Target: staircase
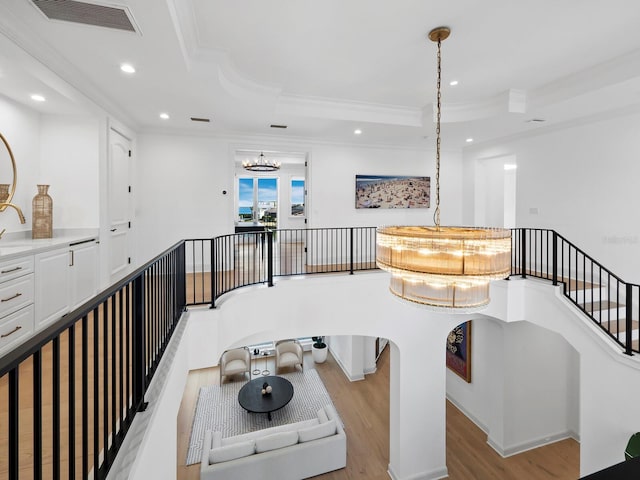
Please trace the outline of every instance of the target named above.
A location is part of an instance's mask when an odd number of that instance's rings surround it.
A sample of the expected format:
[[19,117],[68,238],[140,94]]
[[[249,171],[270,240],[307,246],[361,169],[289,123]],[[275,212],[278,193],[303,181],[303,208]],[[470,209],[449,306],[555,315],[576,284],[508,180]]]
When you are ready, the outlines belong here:
[[552,230],[534,229],[512,229],[512,275],[527,276],[549,280],[555,284],[564,284],[564,295],[583,313],[610,336],[629,356],[640,352],[640,286],[625,282],[556,232]]

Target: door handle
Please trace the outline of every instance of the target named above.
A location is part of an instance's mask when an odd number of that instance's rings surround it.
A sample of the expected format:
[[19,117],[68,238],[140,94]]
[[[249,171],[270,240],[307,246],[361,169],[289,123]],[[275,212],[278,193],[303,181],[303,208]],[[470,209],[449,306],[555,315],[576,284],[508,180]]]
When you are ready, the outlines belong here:
[[118,228],[114,228],[109,231],[114,232],[117,230],[117,229]]

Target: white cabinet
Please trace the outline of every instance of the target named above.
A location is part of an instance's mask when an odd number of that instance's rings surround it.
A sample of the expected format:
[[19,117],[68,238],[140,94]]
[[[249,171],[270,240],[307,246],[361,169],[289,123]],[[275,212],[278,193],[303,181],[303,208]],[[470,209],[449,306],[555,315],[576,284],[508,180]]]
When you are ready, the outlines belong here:
[[30,255],[25,257],[11,260],[0,263],[0,355],[10,350],[26,339],[32,334],[34,327],[34,310],[33,306],[34,298],[34,268],[33,257]]
[[70,253],[71,257],[70,268],[70,308],[73,310],[92,298],[96,295],[98,288],[98,277],[97,273],[98,263],[98,245],[94,239],[89,242],[85,242],[70,246]]
[[35,320],[37,329],[59,318],[69,311],[70,271],[70,254],[68,248],[45,252],[35,255]]
[[91,240],[35,255],[35,284],[36,288],[35,307],[36,328],[40,328],[44,325],[61,317],[65,314],[92,298],[97,293],[98,279],[97,271],[98,251],[98,246],[95,240]]

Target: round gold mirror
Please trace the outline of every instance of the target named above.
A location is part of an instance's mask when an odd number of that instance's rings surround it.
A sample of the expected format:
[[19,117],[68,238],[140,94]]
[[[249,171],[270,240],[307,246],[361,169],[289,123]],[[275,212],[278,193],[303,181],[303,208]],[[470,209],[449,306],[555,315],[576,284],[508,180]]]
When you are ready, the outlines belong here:
[[[17,173],[15,159],[9,144],[5,137],[0,132],[0,138],[3,142],[0,146],[0,204],[11,202],[15,191],[16,185]],[[7,206],[3,204],[0,208],[0,212],[5,210]]]

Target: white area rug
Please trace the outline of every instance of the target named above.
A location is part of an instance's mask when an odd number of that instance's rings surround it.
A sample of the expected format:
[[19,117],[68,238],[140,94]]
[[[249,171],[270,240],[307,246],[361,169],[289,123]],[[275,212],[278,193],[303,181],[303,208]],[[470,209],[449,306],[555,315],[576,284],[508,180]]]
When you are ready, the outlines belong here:
[[239,381],[223,384],[222,387],[216,385],[201,388],[199,394],[194,417],[186,461],[186,465],[199,463],[201,459],[202,444],[206,430],[221,430],[223,438],[267,428],[315,418],[319,409],[323,406],[332,402],[330,397],[315,368],[303,371],[279,375],[290,381],[294,388],[294,395],[289,404],[279,410],[272,413],[272,421],[268,421],[267,415],[246,412],[238,403],[238,392],[246,382]]

